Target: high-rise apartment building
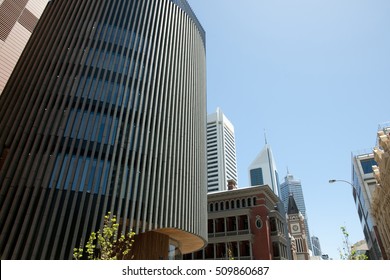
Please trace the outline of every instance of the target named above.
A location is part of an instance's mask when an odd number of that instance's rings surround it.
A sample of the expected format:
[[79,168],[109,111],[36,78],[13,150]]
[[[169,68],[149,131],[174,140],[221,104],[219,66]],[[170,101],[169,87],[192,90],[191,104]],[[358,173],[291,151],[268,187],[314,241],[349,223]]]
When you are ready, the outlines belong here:
[[5,85],[15,66],[41,15],[48,1],[49,0],[0,0],[0,95],[1,95]]
[[[48,4],[0,98],[0,253],[2,259],[70,259],[74,248],[86,243],[90,233],[101,227],[104,215],[109,212],[117,216],[122,234],[132,229],[139,235],[137,242],[147,254],[143,258],[168,259],[198,250],[205,246],[207,238],[206,165],[206,90],[205,33],[188,4],[185,0],[160,0],[130,1],[114,0],[79,1],[52,0]],[[161,242],[143,242],[142,235],[152,233]]]
[[291,196],[292,194],[299,210],[304,217],[305,226],[307,233],[306,238],[307,236],[307,242],[310,250],[312,250],[312,247],[310,235],[308,219],[303,192],[302,188],[301,181],[294,178],[292,174],[287,174],[284,182],[280,184],[281,195],[281,199],[287,212],[290,194]]
[[207,163],[208,185],[208,192],[226,190],[228,184],[228,180],[233,179],[237,182],[236,146],[235,142],[234,127],[224,114],[220,108],[217,108],[216,112],[208,115],[207,118]]

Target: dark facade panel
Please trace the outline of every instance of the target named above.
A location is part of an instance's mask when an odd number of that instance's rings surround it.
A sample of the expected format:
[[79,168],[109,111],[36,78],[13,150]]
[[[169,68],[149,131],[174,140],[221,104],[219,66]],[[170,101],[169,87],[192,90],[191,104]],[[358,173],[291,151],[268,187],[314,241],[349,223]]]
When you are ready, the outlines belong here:
[[0,5],[0,16],[1,20],[0,31],[0,40],[1,40],[5,41],[18,19],[18,18],[24,9],[28,1],[29,0],[4,0]]
[[32,33],[37,23],[38,19],[34,14],[27,9],[24,9],[20,16],[19,20],[18,20],[20,24],[24,27],[30,32]]
[[0,250],[2,259],[67,259],[72,257],[72,249],[87,241],[90,232],[100,227],[105,214],[110,211],[119,218],[123,232],[132,229],[137,233],[153,230],[177,239],[183,238],[183,254],[203,247],[206,239],[206,160],[205,156],[206,106],[205,48],[198,22],[171,1],[123,1],[119,0],[81,1],[68,1],[54,0],[49,3],[0,98],[0,232]]

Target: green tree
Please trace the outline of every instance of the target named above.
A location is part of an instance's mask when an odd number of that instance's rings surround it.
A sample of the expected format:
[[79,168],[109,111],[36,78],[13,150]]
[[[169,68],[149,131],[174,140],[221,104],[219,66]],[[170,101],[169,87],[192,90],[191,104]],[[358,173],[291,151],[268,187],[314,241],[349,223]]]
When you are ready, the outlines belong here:
[[228,249],[227,256],[228,260],[234,260],[234,256],[232,246],[233,245],[229,242],[227,246],[227,251]]
[[345,260],[366,260],[368,259],[367,255],[363,254],[358,254],[356,250],[350,245],[349,238],[349,234],[345,226],[341,226],[340,228],[342,232],[343,236],[343,247],[341,250],[339,247],[340,259]]
[[125,235],[121,235],[118,239],[118,230],[119,226],[115,215],[112,216],[109,211],[108,214],[104,217],[104,221],[103,228],[97,232],[92,232],[86,245],[85,246],[85,251],[82,247],[78,248],[74,248],[73,253],[74,259],[78,260],[83,258],[84,251],[88,252],[87,253],[88,260],[116,260],[131,259],[133,258],[132,249],[134,241],[134,237],[135,233],[131,231]]

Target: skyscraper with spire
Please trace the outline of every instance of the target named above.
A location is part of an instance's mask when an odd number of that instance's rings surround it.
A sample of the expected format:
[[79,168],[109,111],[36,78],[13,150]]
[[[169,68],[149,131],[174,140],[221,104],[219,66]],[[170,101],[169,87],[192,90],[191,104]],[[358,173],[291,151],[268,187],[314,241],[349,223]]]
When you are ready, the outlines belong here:
[[253,186],[267,184],[273,191],[276,195],[280,197],[279,185],[279,181],[278,174],[275,162],[270,145],[268,143],[265,137],[265,145],[261,151],[249,167],[250,184]]

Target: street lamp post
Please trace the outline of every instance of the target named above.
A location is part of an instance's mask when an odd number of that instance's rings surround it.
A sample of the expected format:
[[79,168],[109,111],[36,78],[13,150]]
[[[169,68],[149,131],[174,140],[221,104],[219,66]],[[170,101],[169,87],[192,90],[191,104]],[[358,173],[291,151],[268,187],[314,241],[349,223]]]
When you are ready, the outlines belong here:
[[[355,185],[354,185],[350,182],[346,180],[336,179],[333,179],[329,180],[329,183],[343,182],[348,184],[352,187],[355,192],[359,202],[359,207],[362,207],[363,204],[361,200],[360,201],[360,197],[357,189]],[[362,211],[363,216],[365,217],[365,222],[366,220],[366,216],[364,215],[364,211]]]
[[344,180],[336,179],[338,180],[334,179],[329,180],[329,183],[342,182],[344,182],[350,184],[355,190],[356,192],[356,188],[351,182]]
[[378,254],[376,251],[374,244],[371,229],[369,228],[369,224],[367,220],[367,218],[364,212],[364,209],[361,209],[362,205],[363,205],[361,200],[357,189],[355,185],[354,185],[350,182],[346,180],[336,179],[332,179],[328,181],[330,182],[328,183],[343,182],[349,184],[353,189],[355,192],[359,202],[358,209],[358,213],[360,209],[362,214],[362,215],[364,218],[364,226],[363,231],[364,233],[364,229],[367,228],[367,233],[369,236],[372,250],[369,250],[374,254],[375,258],[376,259],[380,259],[380,252],[378,256]]

